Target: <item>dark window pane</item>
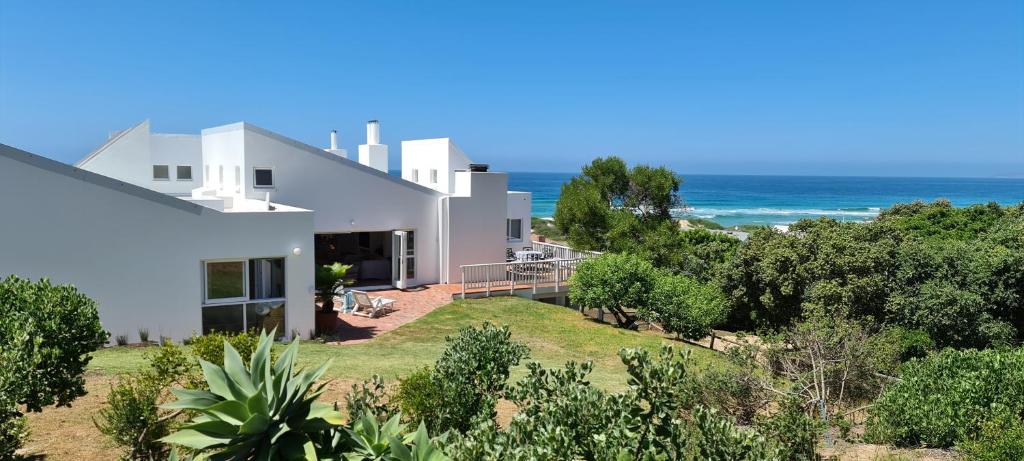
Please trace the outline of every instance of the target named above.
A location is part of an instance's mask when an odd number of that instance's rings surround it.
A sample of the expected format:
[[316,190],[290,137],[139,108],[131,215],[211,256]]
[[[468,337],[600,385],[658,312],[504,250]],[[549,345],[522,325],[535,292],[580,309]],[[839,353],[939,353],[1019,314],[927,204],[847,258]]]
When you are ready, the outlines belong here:
[[214,331],[225,332],[239,332],[243,331],[243,306],[239,304],[234,305],[208,306],[202,308],[202,326],[203,334],[207,334]]
[[284,271],[284,258],[274,258],[270,259],[255,259],[250,261],[249,274],[250,299],[260,299],[281,298],[285,296],[284,291],[285,276]]
[[153,165],[153,179],[169,179],[169,169],[168,165]]
[[234,261],[230,262],[209,262],[206,266],[206,287],[207,299],[212,300],[230,298],[240,298],[245,296],[244,277],[244,263],[240,261]]
[[406,278],[411,279],[415,278],[415,257],[407,257],[406,262]]
[[257,333],[262,330],[269,332],[276,329],[275,336],[282,336],[286,333],[285,326],[285,304],[282,300],[275,302],[251,303],[246,305],[246,330],[251,331],[255,330]]
[[407,255],[414,255],[415,246],[414,231],[407,231]]
[[254,185],[257,187],[273,187],[273,174],[271,169],[254,169]]
[[192,170],[191,166],[176,166],[176,178],[179,180],[192,180]]

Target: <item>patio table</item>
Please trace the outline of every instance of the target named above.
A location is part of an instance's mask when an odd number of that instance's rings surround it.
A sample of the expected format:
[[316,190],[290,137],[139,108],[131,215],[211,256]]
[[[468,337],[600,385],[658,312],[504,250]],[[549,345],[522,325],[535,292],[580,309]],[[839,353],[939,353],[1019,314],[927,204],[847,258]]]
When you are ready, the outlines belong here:
[[516,257],[518,261],[540,261],[543,257],[543,253],[539,251],[524,250],[515,252]]

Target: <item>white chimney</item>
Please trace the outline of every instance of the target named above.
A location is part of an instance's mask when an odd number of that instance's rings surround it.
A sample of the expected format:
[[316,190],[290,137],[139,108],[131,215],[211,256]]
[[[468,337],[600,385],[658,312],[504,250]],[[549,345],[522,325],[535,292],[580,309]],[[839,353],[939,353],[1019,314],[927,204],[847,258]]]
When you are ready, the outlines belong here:
[[345,158],[347,158],[347,150],[338,147],[338,139],[337,130],[332,130],[330,136],[330,148],[324,150],[335,155]]
[[376,145],[380,144],[380,124],[378,120],[372,120],[367,122],[367,145]]
[[388,174],[388,146],[380,143],[380,125],[378,120],[372,120],[367,123],[367,143],[359,146],[358,151],[358,159],[359,163],[376,169]]

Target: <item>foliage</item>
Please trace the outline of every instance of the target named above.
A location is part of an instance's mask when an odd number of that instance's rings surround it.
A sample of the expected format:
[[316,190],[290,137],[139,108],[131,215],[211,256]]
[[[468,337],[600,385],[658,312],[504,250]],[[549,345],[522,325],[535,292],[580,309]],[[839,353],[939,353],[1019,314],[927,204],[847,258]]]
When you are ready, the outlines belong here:
[[0,350],[11,348],[23,348],[28,353],[17,362],[3,363],[2,367],[26,367],[19,370],[20,378],[6,383],[21,388],[3,390],[17,395],[16,402],[25,405],[29,411],[39,411],[46,405],[68,406],[76,397],[85,394],[83,372],[90,359],[89,354],[104,344],[108,335],[101,327],[95,302],[71,286],[53,286],[46,278],[34,283],[12,275],[0,282],[0,319]]
[[867,346],[871,368],[877,371],[891,375],[896,375],[901,364],[913,358],[922,358],[935,348],[935,344],[925,331],[908,329],[900,326],[890,326],[883,329],[869,338]]
[[439,443],[429,438],[425,425],[421,423],[415,433],[405,435],[405,427],[400,423],[401,415],[397,414],[382,424],[370,414],[366,414],[349,427],[344,428],[346,437],[338,437],[342,440],[337,443],[337,448],[344,452],[345,459],[352,460],[434,461],[445,461],[449,459],[438,447]]
[[442,389],[434,379],[433,369],[429,367],[424,367],[401,379],[396,395],[396,399],[403,415],[405,415],[408,421],[426,421],[435,413],[435,409],[445,405]]
[[333,298],[338,289],[344,286],[353,284],[355,280],[346,278],[348,272],[354,266],[336,262],[332,264],[317,266],[315,270],[315,287],[321,299],[321,307],[323,311],[330,312],[333,308]]
[[444,404],[435,408],[432,415],[421,415],[434,432],[453,430],[463,432],[469,429],[475,416],[493,419],[496,401],[494,397],[504,390],[511,369],[530,353],[524,344],[512,340],[508,326],[498,327],[485,322],[480,328],[462,328],[455,337],[446,337],[446,347],[437,360],[433,372],[433,380]]
[[682,338],[694,340],[703,338],[709,335],[713,327],[724,321],[727,313],[726,300],[717,287],[700,283],[686,276],[665,274],[657,278],[649,300],[641,313],[647,320],[657,322],[669,333],[675,334]]
[[527,364],[528,374],[504,394],[520,409],[505,428],[500,428],[492,421],[483,421],[464,435],[455,435],[446,450],[456,460],[504,460],[561,459],[634,460],[677,459],[748,460],[777,459],[780,452],[773,444],[754,432],[738,428],[713,411],[699,407],[691,413],[684,405],[687,357],[666,347],[656,357],[644,350],[622,350],[620,355],[630,375],[627,391],[611,394],[593,387],[587,378],[592,369],[592,364],[568,362],[563,369],[546,370],[536,363]]
[[588,165],[583,167],[581,171],[582,177],[590,181],[600,193],[601,198],[611,206],[622,205],[629,191],[630,185],[630,172],[624,160],[615,156],[611,156],[603,158],[596,158]]
[[742,243],[739,239],[726,234],[711,232],[704,229],[694,229],[679,233],[684,246],[683,260],[677,271],[705,283],[721,279]]
[[815,455],[819,437],[823,430],[823,423],[807,416],[803,409],[803,405],[799,398],[791,397],[782,401],[779,410],[772,415],[758,421],[757,427],[758,431],[770,439],[778,441],[784,452],[783,458],[790,460],[816,460]]
[[760,349],[757,345],[746,343],[740,346],[730,347],[725,353],[729,364],[713,367],[686,381],[687,387],[687,397],[691,402],[687,406],[702,406],[714,409],[742,425],[751,425],[756,415],[766,409],[771,400],[761,378],[760,366],[757,362]]
[[158,440],[168,434],[170,421],[161,418],[157,407],[165,390],[165,384],[161,383],[153,374],[144,374],[139,376],[123,375],[117,384],[112,386],[107,399],[107,406],[99,411],[98,418],[94,423],[99,431],[124,450],[125,459],[136,460],[152,460],[163,459],[166,454],[166,446]]
[[1019,415],[1024,411],[1024,348],[1002,350],[966,351],[946,350],[933,354],[924,359],[915,359],[903,365],[901,380],[889,386],[869,411],[866,439],[877,442],[908,446],[950,447],[977,434],[981,422],[992,418],[997,410]]
[[137,331],[138,335],[140,339],[140,343],[144,344],[148,344],[149,342],[149,337],[150,331],[146,328],[139,328]]
[[608,219],[611,209],[607,201],[601,194],[600,190],[590,182],[579,176],[562,185],[554,216],[556,225],[559,230],[573,247],[588,250],[602,250],[606,248],[606,234],[609,228]]
[[224,363],[224,345],[226,341],[245,361],[249,360],[256,350],[259,342],[259,336],[253,332],[242,332],[238,333],[218,332],[213,331],[203,335],[194,335],[189,341],[193,355],[198,359],[213,363]]
[[1021,207],[1002,207],[994,202],[959,208],[954,207],[948,200],[937,200],[932,203],[917,201],[907,204],[897,204],[881,212],[877,219],[881,223],[890,223],[897,228],[918,236],[931,239],[968,241],[978,237],[985,233],[995,224],[1005,218],[1020,214]]
[[965,458],[977,461],[1016,461],[1024,459],[1024,422],[1019,414],[1011,414],[1007,412],[997,412],[993,417],[981,423],[979,433],[956,445]]
[[697,228],[707,229],[714,230],[723,230],[724,226],[713,220],[704,218],[687,218],[687,222],[691,225]]
[[161,439],[167,443],[198,450],[217,459],[254,457],[258,459],[312,457],[324,448],[322,433],[342,423],[342,416],[330,406],[315,401],[323,392],[326,383],[315,384],[331,362],[324,363],[314,370],[294,370],[294,363],[298,349],[298,340],[294,341],[275,363],[271,361],[272,334],[263,331],[247,368],[238,351],[227,342],[223,343],[224,367],[199,360],[210,391],[179,389],[171,390],[178,399],[162,407],[169,409],[181,409],[194,411],[201,414],[179,430]]
[[658,274],[656,269],[648,262],[635,256],[623,254],[605,254],[580,262],[571,280],[569,296],[573,305],[586,309],[607,309],[611,311],[620,325],[631,328],[635,323],[635,318],[631,311],[648,309],[649,294],[653,291]]
[[350,421],[357,421],[368,415],[380,421],[385,421],[398,412],[396,405],[391,402],[389,390],[382,377],[375,374],[369,379],[353,385],[351,390],[346,396],[346,405]]
[[72,286],[54,286],[46,279],[34,282],[11,275],[0,282],[0,386],[0,456],[8,455],[18,448],[27,434],[27,428],[21,408],[36,412],[49,405],[70,406],[71,401],[85,393],[83,373],[90,359],[89,354],[104,344],[108,335],[102,328],[95,303]]
[[534,235],[542,236],[550,240],[562,242],[566,240],[566,236],[561,233],[552,219],[536,217],[531,217],[531,228]]

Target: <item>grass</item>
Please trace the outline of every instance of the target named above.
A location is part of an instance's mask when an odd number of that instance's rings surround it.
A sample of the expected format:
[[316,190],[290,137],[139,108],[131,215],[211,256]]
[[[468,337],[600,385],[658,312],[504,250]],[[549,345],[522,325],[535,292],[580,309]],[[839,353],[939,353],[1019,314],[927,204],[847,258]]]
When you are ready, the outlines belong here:
[[[434,362],[444,347],[444,336],[456,334],[461,327],[481,325],[484,321],[511,326],[514,338],[527,344],[531,351],[531,360],[539,362],[546,367],[559,367],[567,361],[593,361],[595,365],[592,382],[611,391],[625,387],[625,370],[616,353],[623,347],[638,347],[654,351],[662,344],[671,344],[691,351],[692,364],[700,370],[722,360],[714,352],[667,339],[655,333],[628,331],[591,321],[573,310],[518,298],[505,297],[454,302],[435,310],[424,317],[367,342],[351,345],[332,345],[303,340],[299,355],[300,364],[307,367],[334,360],[327,376],[344,381],[362,380],[376,374],[392,380]],[[102,349],[95,353],[89,367],[90,372],[105,375],[134,372],[146,366],[144,358],[145,348],[115,348]],[[513,379],[520,377],[526,368],[521,365],[513,375]]]

